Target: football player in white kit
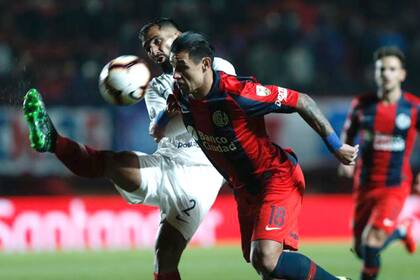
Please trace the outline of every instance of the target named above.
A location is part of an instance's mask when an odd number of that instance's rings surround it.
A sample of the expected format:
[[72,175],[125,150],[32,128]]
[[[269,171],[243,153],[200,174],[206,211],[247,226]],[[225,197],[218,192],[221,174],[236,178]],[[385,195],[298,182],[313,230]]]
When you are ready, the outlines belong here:
[[[212,205],[223,182],[223,178],[210,163],[192,138],[187,132],[180,117],[172,118],[163,114],[166,104],[166,100],[173,87],[172,68],[168,62],[171,44],[181,33],[175,23],[171,19],[161,18],[143,26],[139,37],[148,56],[156,63],[161,65],[164,73],[152,79],[145,93],[145,100],[151,123],[150,127],[152,135],[156,119],[164,118],[169,122],[163,135],[158,136],[158,149],[152,154],[128,151],[123,152],[101,151],[76,142],[59,134],[54,127],[47,113],[40,94],[35,90],[31,90],[26,94],[23,108],[30,131],[29,137],[33,148],[40,152],[52,152],[71,171],[78,176],[93,178],[104,177],[112,181],[119,192],[129,203],[160,206],[161,220],[155,246],[154,279],[181,279],[178,270],[178,265],[183,251]],[[235,69],[228,61],[218,58],[214,62],[213,68],[235,75]]]
[[[159,278],[159,274],[173,273],[178,274],[177,268],[182,251],[198,228],[201,222],[213,204],[223,182],[223,178],[212,165],[191,136],[186,130],[180,115],[171,120],[167,115],[169,123],[165,132],[167,137],[159,138],[157,151],[152,155],[139,154],[142,180],[140,189],[148,189],[143,203],[159,205],[162,213],[162,221],[156,245],[156,252],[155,271],[158,275],[157,279],[168,279],[163,277]],[[166,99],[172,92],[173,85],[172,68],[169,62],[169,56],[171,44],[181,33],[176,24],[171,19],[161,18],[145,25],[141,30],[139,37],[148,56],[156,63],[161,65],[164,73],[152,79],[145,93],[145,101],[151,122],[150,129],[152,134],[155,122],[166,110]],[[216,58],[213,67],[230,74],[235,74],[235,69],[229,62],[220,58]],[[143,196],[119,190],[129,202],[136,203],[140,202]],[[178,279],[173,275],[170,279]]]

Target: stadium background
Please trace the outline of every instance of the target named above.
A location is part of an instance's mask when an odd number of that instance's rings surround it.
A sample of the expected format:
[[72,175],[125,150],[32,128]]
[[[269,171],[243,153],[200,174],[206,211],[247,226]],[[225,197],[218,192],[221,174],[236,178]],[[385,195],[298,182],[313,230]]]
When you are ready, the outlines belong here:
[[[25,126],[20,109],[23,95],[31,87],[36,87],[42,92],[54,122],[63,134],[94,147],[118,150],[154,151],[155,144],[148,134],[149,122],[143,102],[134,106],[116,107],[106,104],[98,94],[97,77],[103,65],[111,59],[121,54],[134,54],[147,59],[138,42],[138,32],[141,25],[161,15],[175,19],[183,30],[194,30],[208,34],[216,48],[217,55],[231,61],[240,75],[254,75],[263,83],[280,85],[308,93],[316,99],[336,129],[340,132],[352,95],[375,89],[372,77],[372,52],[381,45],[397,45],[406,53],[408,74],[404,89],[417,93],[420,89],[419,69],[420,61],[419,3],[415,1],[305,1],[294,0],[278,1],[219,0],[195,1],[191,0],[143,1],[89,0],[66,1],[50,0],[0,1],[0,251],[13,252],[136,248],[151,248],[158,219],[156,209],[145,207],[129,207],[118,197],[112,185],[104,180],[91,180],[74,177],[51,155],[39,155],[30,150]],[[351,182],[336,177],[336,162],[316,135],[297,116],[269,115],[267,121],[272,138],[281,145],[292,147],[298,155],[306,176],[308,193],[301,223],[303,241],[331,242],[339,240],[346,251],[350,245]],[[238,251],[238,236],[232,197],[229,189],[225,186],[215,208],[193,241],[199,247],[233,243]],[[420,202],[414,195],[402,215],[417,217],[416,234],[420,240]],[[420,171],[420,146],[418,143],[412,159],[414,171]],[[238,252],[236,261],[239,266],[246,267]],[[159,74],[159,69],[150,63],[154,74]],[[343,256],[356,262],[349,252]],[[0,265],[0,273],[11,273]],[[118,232],[116,224],[124,229]]]

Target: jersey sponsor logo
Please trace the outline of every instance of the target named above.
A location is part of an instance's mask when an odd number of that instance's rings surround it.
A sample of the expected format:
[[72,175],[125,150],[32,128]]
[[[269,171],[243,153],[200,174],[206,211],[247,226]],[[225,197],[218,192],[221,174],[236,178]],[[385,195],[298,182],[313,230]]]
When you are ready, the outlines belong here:
[[405,141],[402,137],[398,136],[389,135],[381,134],[375,134],[374,138],[373,145],[374,150],[380,151],[384,151],[399,152],[404,151],[405,147]]
[[256,95],[259,96],[263,97],[268,96],[271,94],[271,91],[267,88],[261,85],[257,85],[256,88]]
[[198,147],[198,144],[194,141],[184,142],[178,141],[176,146],[177,146],[178,149],[185,148]]
[[279,107],[281,107],[282,102],[286,99],[287,99],[288,94],[288,90],[287,89],[282,87],[278,87],[278,91],[277,100],[276,99],[275,104]]
[[214,124],[219,127],[223,127],[227,125],[229,122],[229,118],[227,114],[225,112],[218,110],[213,113],[212,118]]
[[235,143],[229,141],[226,137],[209,135],[201,131],[197,130],[193,127],[191,126],[187,126],[187,130],[192,136],[196,141],[200,142],[205,149],[209,151],[222,152],[222,153],[227,152],[231,152],[237,150]]
[[399,129],[404,130],[410,127],[411,123],[411,119],[409,115],[402,113],[400,113],[396,118],[396,125]]

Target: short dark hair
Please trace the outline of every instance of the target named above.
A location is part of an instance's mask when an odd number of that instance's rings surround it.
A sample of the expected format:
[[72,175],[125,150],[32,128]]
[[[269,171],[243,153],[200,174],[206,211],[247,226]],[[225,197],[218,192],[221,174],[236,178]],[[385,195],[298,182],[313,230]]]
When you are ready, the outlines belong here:
[[139,32],[139,39],[143,42],[144,42],[144,38],[147,33],[150,29],[150,28],[154,26],[158,26],[160,28],[159,29],[163,27],[172,27],[178,30],[180,30],[180,29],[177,23],[173,20],[169,18],[161,17],[159,18],[157,18],[150,22],[142,26],[142,27]]
[[373,56],[374,62],[384,57],[393,56],[397,57],[400,61],[403,68],[405,68],[406,59],[404,53],[398,47],[392,46],[383,46],[385,47],[381,47],[374,52]]
[[187,51],[192,60],[196,63],[205,57],[210,57],[212,62],[214,60],[214,56],[215,50],[206,37],[202,34],[189,31],[183,33],[178,37],[174,41],[171,47],[171,53],[178,53],[182,51]]

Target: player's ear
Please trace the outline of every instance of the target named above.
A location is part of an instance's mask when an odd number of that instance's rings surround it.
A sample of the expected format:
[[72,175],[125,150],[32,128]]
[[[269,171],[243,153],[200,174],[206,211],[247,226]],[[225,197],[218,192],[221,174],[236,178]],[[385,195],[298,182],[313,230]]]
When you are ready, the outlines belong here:
[[401,71],[400,76],[400,81],[403,82],[405,81],[407,73],[404,67]]
[[212,61],[210,57],[204,57],[202,60],[202,70],[204,71],[212,68]]

